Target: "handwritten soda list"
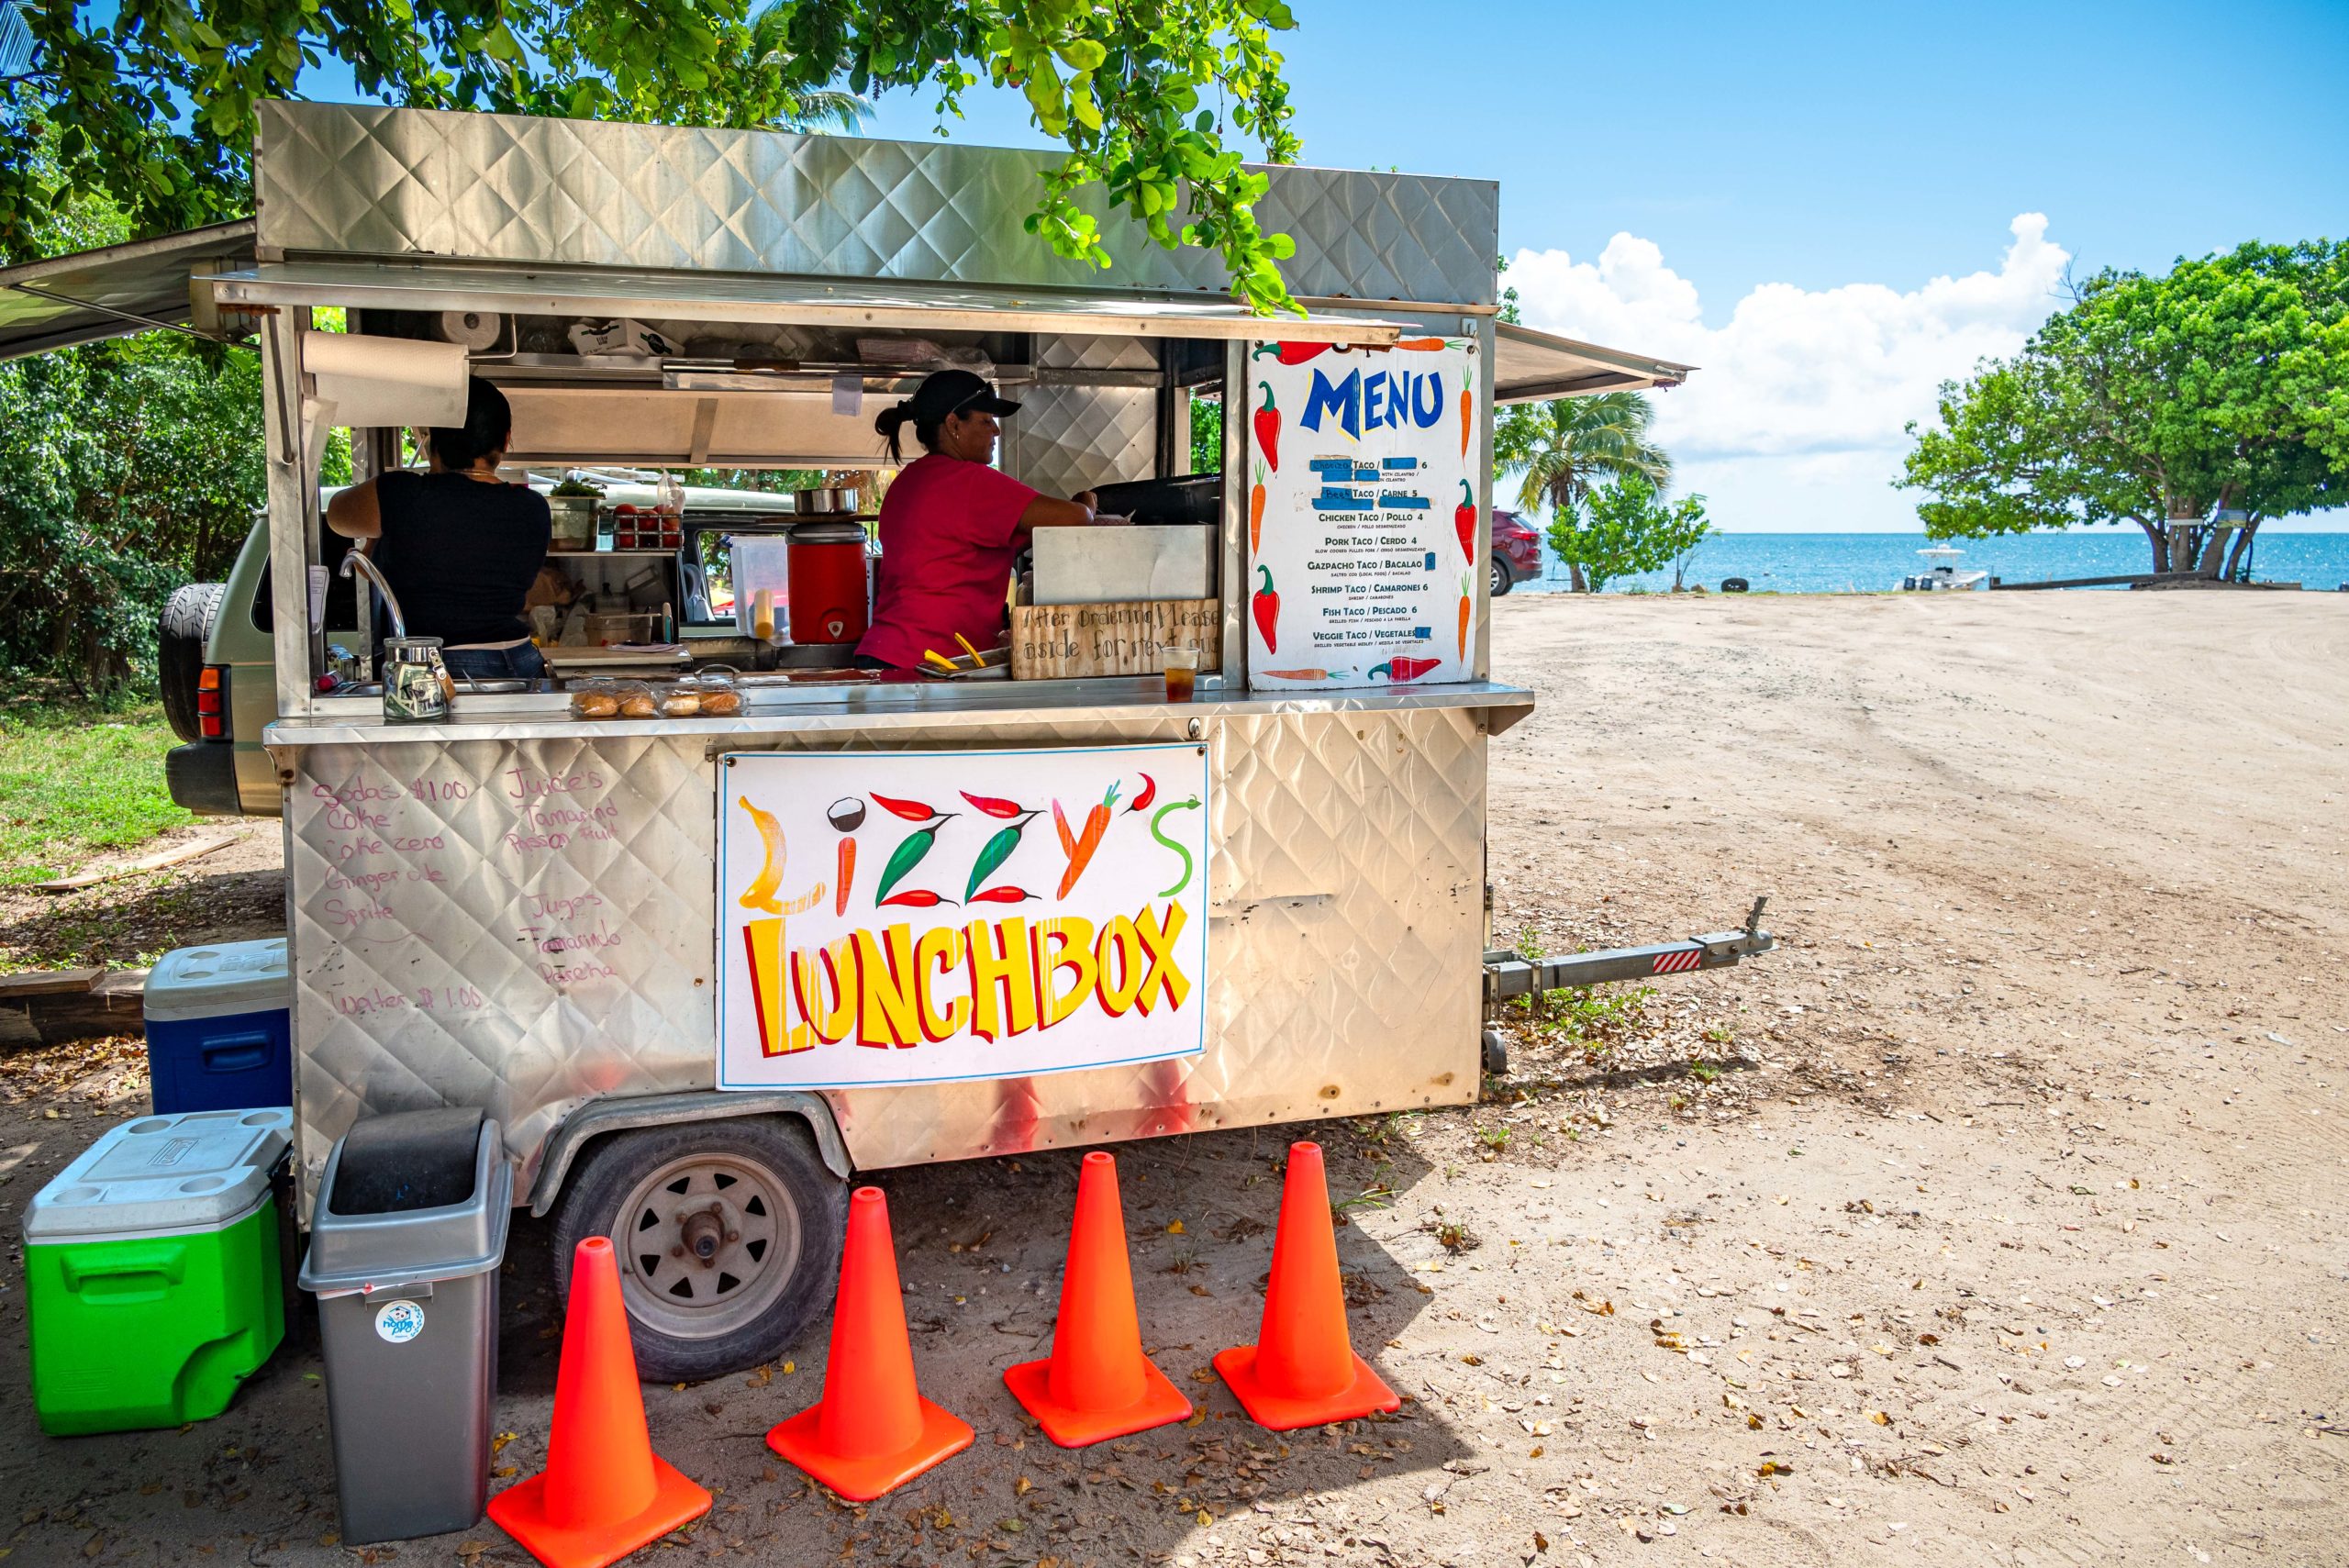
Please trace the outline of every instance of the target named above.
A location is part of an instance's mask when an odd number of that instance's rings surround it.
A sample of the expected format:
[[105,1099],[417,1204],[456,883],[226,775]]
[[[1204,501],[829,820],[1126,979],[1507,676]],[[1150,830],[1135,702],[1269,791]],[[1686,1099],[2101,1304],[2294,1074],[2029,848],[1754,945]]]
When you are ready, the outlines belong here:
[[[338,784],[314,784],[309,794],[331,866],[312,914],[345,944],[362,946],[411,940],[417,930],[403,919],[391,896],[400,887],[445,887],[449,871],[429,858],[448,850],[451,838],[437,811],[464,806],[488,792],[463,778],[418,776],[406,781],[365,777]],[[515,813],[514,825],[500,835],[500,847],[527,862],[560,854],[574,843],[609,840],[618,828],[620,807],[602,795],[608,781],[599,768],[557,773],[515,767],[499,776],[496,793]],[[603,893],[589,889],[569,893],[524,892],[516,940],[529,947],[540,980],[555,986],[618,978],[596,955],[621,946],[624,936]],[[329,990],[337,1012],[350,1018],[395,1010],[458,1014],[482,1011],[493,1005],[476,985],[459,984],[396,990],[375,983],[360,991]],[[436,816],[424,825],[403,821],[400,806],[419,804]]]

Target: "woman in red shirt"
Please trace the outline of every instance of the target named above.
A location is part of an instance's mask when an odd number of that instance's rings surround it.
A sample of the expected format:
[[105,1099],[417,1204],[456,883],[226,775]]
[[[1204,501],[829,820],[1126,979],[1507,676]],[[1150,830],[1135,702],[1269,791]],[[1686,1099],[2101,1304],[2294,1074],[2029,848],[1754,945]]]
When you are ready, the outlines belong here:
[[999,417],[1016,413],[1021,405],[996,396],[986,382],[969,371],[951,370],[930,375],[913,395],[884,410],[874,422],[892,459],[902,461],[900,433],[908,423],[926,453],[904,468],[888,488],[877,522],[883,554],[871,625],[857,647],[856,662],[862,667],[920,669],[926,650],[952,656],[959,651],[958,635],[982,649],[996,644],[1006,622],[1007,588],[1013,562],[1035,528],[1124,522],[1125,518],[1097,516],[1089,491],[1070,501],[1051,498],[989,466],[1000,431]]

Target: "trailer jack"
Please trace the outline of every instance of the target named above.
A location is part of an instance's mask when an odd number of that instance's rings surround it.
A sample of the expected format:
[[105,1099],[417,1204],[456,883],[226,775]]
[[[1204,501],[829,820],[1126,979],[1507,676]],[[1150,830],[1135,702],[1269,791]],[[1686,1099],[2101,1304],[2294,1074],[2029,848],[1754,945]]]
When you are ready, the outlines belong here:
[[[1487,1006],[1512,997],[1617,981],[1640,980],[1731,967],[1749,957],[1773,951],[1776,939],[1760,924],[1768,898],[1765,895],[1754,899],[1742,929],[1698,936],[1677,941],[1529,960],[1507,951],[1486,951],[1484,962],[1484,998]],[[1500,1077],[1507,1073],[1507,1041],[1497,1029],[1486,1028],[1482,1036],[1482,1068],[1486,1073]]]
[[1768,898],[1757,896],[1742,929],[1705,934],[1677,941],[1527,960],[1508,951],[1488,951],[1485,957],[1485,1001],[1489,1004],[1520,995],[1617,981],[1638,980],[1730,967],[1775,948],[1775,938],[1759,925]]

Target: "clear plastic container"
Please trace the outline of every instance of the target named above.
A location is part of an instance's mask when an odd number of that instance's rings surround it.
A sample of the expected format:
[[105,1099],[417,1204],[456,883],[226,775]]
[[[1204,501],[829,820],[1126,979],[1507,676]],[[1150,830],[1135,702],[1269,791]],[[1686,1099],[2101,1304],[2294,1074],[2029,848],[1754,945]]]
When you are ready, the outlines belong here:
[[607,679],[592,679],[579,684],[571,693],[571,710],[573,717],[585,720],[610,720],[619,717],[619,700],[616,684]]

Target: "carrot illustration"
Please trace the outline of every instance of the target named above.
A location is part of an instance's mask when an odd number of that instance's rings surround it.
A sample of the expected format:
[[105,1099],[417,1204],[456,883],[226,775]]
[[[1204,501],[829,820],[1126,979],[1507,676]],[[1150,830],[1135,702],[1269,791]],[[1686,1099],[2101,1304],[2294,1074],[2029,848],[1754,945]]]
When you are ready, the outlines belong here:
[[1430,351],[1440,350],[1445,347],[1445,339],[1439,338],[1399,339],[1394,346],[1399,350]]
[[1255,470],[1256,478],[1250,497],[1249,528],[1251,556],[1257,552],[1261,541],[1262,525],[1266,501],[1264,470],[1260,463]]
[[1458,607],[1458,645],[1459,656],[1464,662],[1466,656],[1465,651],[1473,607],[1469,578],[1464,574]]
[[1070,848],[1068,866],[1059,885],[1056,896],[1065,900],[1092,858],[1106,833],[1120,785],[1113,782],[1103,801],[1089,811],[1084,827]]
[[1261,673],[1270,678],[1290,680],[1316,680],[1328,678],[1331,672],[1319,668],[1304,668],[1285,670],[1268,670]]
[[852,837],[842,837],[839,842],[837,876],[834,887],[834,904],[836,916],[844,915],[851,891],[856,856],[855,840]]
[[1461,453],[1464,459],[1466,457],[1472,431],[1471,418],[1473,400],[1473,393],[1464,387],[1460,395],[1461,432]]
[[1052,812],[1060,843],[1064,856],[1074,857],[1076,840],[1061,805],[1055,797],[1052,804]]

